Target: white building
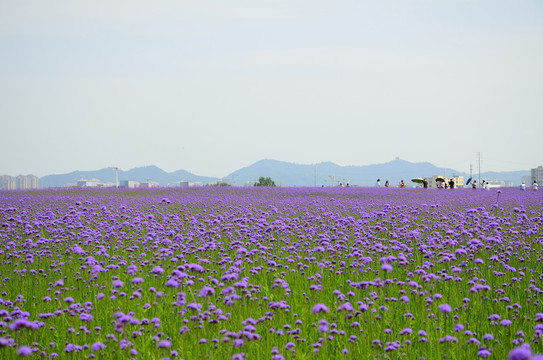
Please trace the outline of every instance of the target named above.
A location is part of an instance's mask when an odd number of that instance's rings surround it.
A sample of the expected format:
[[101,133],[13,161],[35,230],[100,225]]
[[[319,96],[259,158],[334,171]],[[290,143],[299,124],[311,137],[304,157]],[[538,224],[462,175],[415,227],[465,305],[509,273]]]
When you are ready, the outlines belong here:
[[103,186],[103,185],[100,180],[96,179],[87,180],[82,178],[83,179],[78,180],[76,184],[77,187],[96,187]]
[[2,175],[4,176],[0,176],[0,189],[7,190],[15,190],[16,188],[16,183],[14,179],[9,175]]
[[495,188],[506,187],[506,185],[505,181],[497,180],[490,180],[492,181],[487,181],[488,185],[487,187],[490,189],[491,188]]
[[141,187],[144,188],[157,188],[159,187],[159,183],[154,181],[149,180],[145,180],[147,181],[141,183]]
[[140,183],[136,181],[130,180],[121,180],[119,186],[123,188],[138,188],[140,185]]
[[175,182],[169,185],[172,187],[180,187],[184,188],[185,187],[189,187],[189,182],[187,181],[179,181]]

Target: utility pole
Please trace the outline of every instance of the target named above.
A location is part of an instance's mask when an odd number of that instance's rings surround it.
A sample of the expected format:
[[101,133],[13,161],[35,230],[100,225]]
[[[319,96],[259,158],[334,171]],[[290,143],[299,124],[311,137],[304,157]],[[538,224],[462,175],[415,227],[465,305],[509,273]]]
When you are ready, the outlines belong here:
[[119,185],[118,178],[118,173],[119,167],[115,167],[116,175],[116,180],[115,185],[116,183],[116,187],[117,189]]
[[480,152],[478,152],[478,181],[480,185],[481,182],[481,165]]
[[474,165],[470,164],[470,178],[474,177],[473,176],[472,171],[473,173],[473,166]]

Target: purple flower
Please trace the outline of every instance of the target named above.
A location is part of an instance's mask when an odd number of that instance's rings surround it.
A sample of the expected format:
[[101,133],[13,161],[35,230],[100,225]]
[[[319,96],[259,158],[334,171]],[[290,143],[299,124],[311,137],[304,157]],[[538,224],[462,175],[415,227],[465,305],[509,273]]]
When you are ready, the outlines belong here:
[[382,271],[389,272],[393,270],[393,267],[389,264],[386,263],[381,266]]
[[199,296],[202,297],[212,296],[216,293],[215,292],[213,288],[208,286],[204,286],[200,291]]
[[488,350],[484,348],[482,348],[477,352],[477,356],[483,358],[489,357],[491,354],[492,353]]
[[80,320],[86,322],[90,322],[93,318],[93,316],[89,314],[85,313],[81,313],[79,317]]
[[100,350],[105,348],[105,345],[103,343],[99,342],[96,342],[92,344],[91,348],[92,352],[95,352],[100,351]]
[[17,350],[17,354],[20,356],[27,356],[32,354],[32,349],[30,347],[26,346],[20,346]]
[[319,303],[315,305],[314,305],[311,311],[314,314],[318,314],[316,313],[323,312],[328,313],[329,311],[328,307],[326,305]]
[[531,351],[529,347],[525,346],[521,346],[516,348],[512,349],[508,355],[508,360],[529,360],[531,357]]
[[121,280],[114,280],[112,284],[112,285],[114,288],[118,288],[123,287],[124,284],[123,283]]
[[190,271],[199,272],[203,272],[204,270],[204,269],[201,265],[193,263],[190,263],[185,266],[187,266],[187,270]]
[[173,279],[169,279],[165,284],[165,286],[170,287],[177,288],[179,287],[179,283],[175,280]]
[[455,332],[459,332],[463,330],[464,328],[465,327],[461,324],[455,324],[453,328],[453,329]]
[[150,272],[151,274],[162,275],[164,272],[164,270],[159,266],[155,266]]
[[441,343],[448,342],[452,342],[457,343],[458,341],[459,340],[455,337],[449,335],[443,336],[445,337],[440,338],[438,342]]
[[438,310],[443,313],[450,313],[452,310],[450,305],[445,303],[438,306]]
[[38,328],[37,327],[34,323],[29,321],[25,319],[17,319],[12,323],[10,324],[9,328],[14,331],[21,330],[19,329],[23,328],[34,330]]
[[354,309],[350,302],[346,302],[338,307],[336,311],[346,311],[350,312],[354,311]]
[[170,348],[171,346],[171,342],[167,340],[161,340],[157,345],[158,348]]
[[243,339],[234,339],[232,343],[233,347],[241,347],[244,343]]

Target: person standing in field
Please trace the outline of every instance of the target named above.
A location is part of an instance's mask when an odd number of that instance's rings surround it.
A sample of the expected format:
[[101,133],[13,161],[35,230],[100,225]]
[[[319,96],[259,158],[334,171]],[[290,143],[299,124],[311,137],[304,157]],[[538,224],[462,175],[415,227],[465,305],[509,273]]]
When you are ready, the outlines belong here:
[[380,181],[380,179],[377,179],[375,186],[378,187],[380,187],[381,186]]
[[520,188],[523,192],[526,188],[526,186],[525,181],[522,181]]
[[400,187],[403,188],[405,187],[405,184],[403,180],[401,180],[400,183]]
[[385,183],[384,187],[385,185],[385,187],[389,187],[389,182],[388,179]]
[[533,191],[537,191],[538,189],[538,184],[536,180],[534,180],[532,187]]
[[470,185],[472,185],[472,189],[476,189],[477,188],[477,184],[476,180],[473,180],[472,184]]
[[454,180],[451,178],[449,181],[449,187],[450,189],[454,189],[454,184],[455,186]]

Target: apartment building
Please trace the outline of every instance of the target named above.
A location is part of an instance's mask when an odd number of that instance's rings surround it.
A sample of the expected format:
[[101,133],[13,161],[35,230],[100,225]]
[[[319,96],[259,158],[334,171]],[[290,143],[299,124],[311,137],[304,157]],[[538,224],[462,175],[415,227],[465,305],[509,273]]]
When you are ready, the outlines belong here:
[[33,175],[20,175],[15,178],[8,175],[0,176],[0,189],[9,190],[22,189],[20,190],[29,189],[37,189],[39,186],[39,181],[37,176]]
[[11,176],[7,175],[2,175],[4,176],[0,176],[0,189],[5,190],[14,190],[16,189],[16,185],[15,181]]
[[531,169],[531,181],[528,183],[526,184],[532,184],[535,179],[540,186],[543,184],[543,166],[538,166],[537,168]]

